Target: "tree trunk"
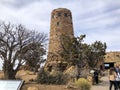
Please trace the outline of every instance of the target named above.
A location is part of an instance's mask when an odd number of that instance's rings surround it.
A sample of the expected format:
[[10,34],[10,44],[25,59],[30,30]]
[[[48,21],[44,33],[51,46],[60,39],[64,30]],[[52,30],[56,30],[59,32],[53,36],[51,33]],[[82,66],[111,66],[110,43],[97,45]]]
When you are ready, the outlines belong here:
[[14,70],[8,71],[10,70],[6,70],[4,73],[4,77],[6,80],[11,79],[15,79],[15,78],[16,72],[15,74]]
[[15,79],[16,72],[17,71],[13,70],[13,64],[8,61],[7,60],[4,64],[4,69],[3,67],[4,73],[4,79]]

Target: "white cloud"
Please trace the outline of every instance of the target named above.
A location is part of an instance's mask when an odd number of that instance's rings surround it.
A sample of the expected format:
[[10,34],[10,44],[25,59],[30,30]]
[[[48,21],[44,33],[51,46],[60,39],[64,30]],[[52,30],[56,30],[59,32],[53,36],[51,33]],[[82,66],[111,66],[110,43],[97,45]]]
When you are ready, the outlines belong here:
[[5,3],[3,4],[8,3],[14,3],[16,1],[14,0],[0,0],[0,3]]
[[[92,43],[96,41],[96,40],[107,43],[107,51],[120,51],[120,38],[119,40],[120,34],[120,0],[76,0],[0,0],[0,22],[1,20],[3,21],[15,23],[20,23],[24,25],[28,28],[30,29],[34,29],[40,32],[44,32],[48,34],[49,34],[50,24],[50,16],[53,9],[63,7],[61,8],[66,8],[70,9],[72,13],[75,36],[78,36],[82,34],[86,34],[85,42],[90,43]],[[0,63],[1,65],[1,61]]]
[[96,40],[99,41],[106,42],[108,49],[107,47],[107,51],[115,51],[113,50],[118,51],[120,51],[120,47],[119,49],[120,43],[119,44],[120,38],[119,40],[120,35],[119,28],[115,28],[114,30],[112,29],[110,29],[106,31],[107,30],[102,31],[98,31],[87,34],[86,39],[85,37],[85,42],[89,43],[90,44],[96,41]]
[[75,1],[67,0],[58,1],[54,0],[11,0],[1,0],[0,3],[0,20],[7,21],[9,21],[13,23],[21,23],[30,29],[34,29],[38,31],[43,32],[43,31],[49,34],[50,24],[50,16],[53,9],[61,7],[70,9],[72,13],[73,17],[74,31],[76,36],[80,35],[81,34],[86,34],[87,36],[85,40],[86,42],[90,43],[95,41],[96,40],[100,40],[103,42],[107,42],[108,46],[108,49],[106,50],[112,50],[116,49],[120,50],[119,45],[119,39],[120,34],[119,32],[120,28],[119,24],[120,24],[119,20],[120,18],[120,0],[112,1],[114,0],[85,0],[87,1],[81,0],[73,0]]

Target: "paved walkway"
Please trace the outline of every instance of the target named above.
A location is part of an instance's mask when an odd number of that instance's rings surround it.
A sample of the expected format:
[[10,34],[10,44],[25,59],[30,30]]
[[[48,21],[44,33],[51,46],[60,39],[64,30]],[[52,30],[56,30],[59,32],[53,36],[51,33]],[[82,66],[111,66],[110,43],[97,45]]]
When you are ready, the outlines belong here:
[[105,76],[104,75],[101,79],[102,82],[97,85],[93,85],[91,89],[92,90],[109,90],[109,84],[108,75],[106,71]]

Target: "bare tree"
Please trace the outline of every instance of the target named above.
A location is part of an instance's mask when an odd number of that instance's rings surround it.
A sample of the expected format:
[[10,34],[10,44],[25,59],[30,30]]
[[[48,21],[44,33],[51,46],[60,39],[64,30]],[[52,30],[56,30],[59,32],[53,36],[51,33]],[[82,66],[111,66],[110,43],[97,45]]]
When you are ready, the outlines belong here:
[[[27,49],[30,49],[25,47],[29,47],[29,45],[35,43],[39,43],[39,45],[43,45],[45,43],[47,36],[46,34],[42,33],[40,33],[33,31],[28,30],[21,25],[22,24],[18,25],[14,25],[10,23],[8,24],[3,23],[0,27],[0,31],[3,31],[1,32],[0,33],[0,57],[3,61],[3,72],[4,70],[5,79],[15,79],[15,76],[20,67],[25,61],[25,57]],[[32,53],[31,55],[33,55]]]
[[35,74],[37,70],[38,71],[39,66],[40,68],[41,63],[45,62],[47,60],[42,56],[46,54],[46,51],[44,47],[42,46],[44,45],[40,45],[42,44],[37,42],[35,43],[36,42],[32,43],[25,47],[22,53],[26,53],[24,54],[24,58],[26,61],[26,66],[30,67],[29,68],[29,70],[34,71]]

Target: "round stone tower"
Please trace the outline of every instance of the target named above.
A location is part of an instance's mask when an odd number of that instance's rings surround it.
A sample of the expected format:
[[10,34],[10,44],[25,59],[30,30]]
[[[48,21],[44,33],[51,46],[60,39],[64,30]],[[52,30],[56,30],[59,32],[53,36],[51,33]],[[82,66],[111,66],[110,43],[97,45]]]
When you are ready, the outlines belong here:
[[60,36],[61,37],[63,35],[68,35],[73,37],[74,35],[73,31],[73,27],[72,18],[71,11],[65,8],[57,8],[59,9],[54,9],[51,14],[51,18],[50,29],[50,34],[49,47],[47,59],[47,62],[45,66],[47,67],[51,67],[51,68],[55,67],[55,68],[57,67],[57,63],[60,62],[61,62],[60,56],[59,56],[58,52],[62,51],[61,50]]

